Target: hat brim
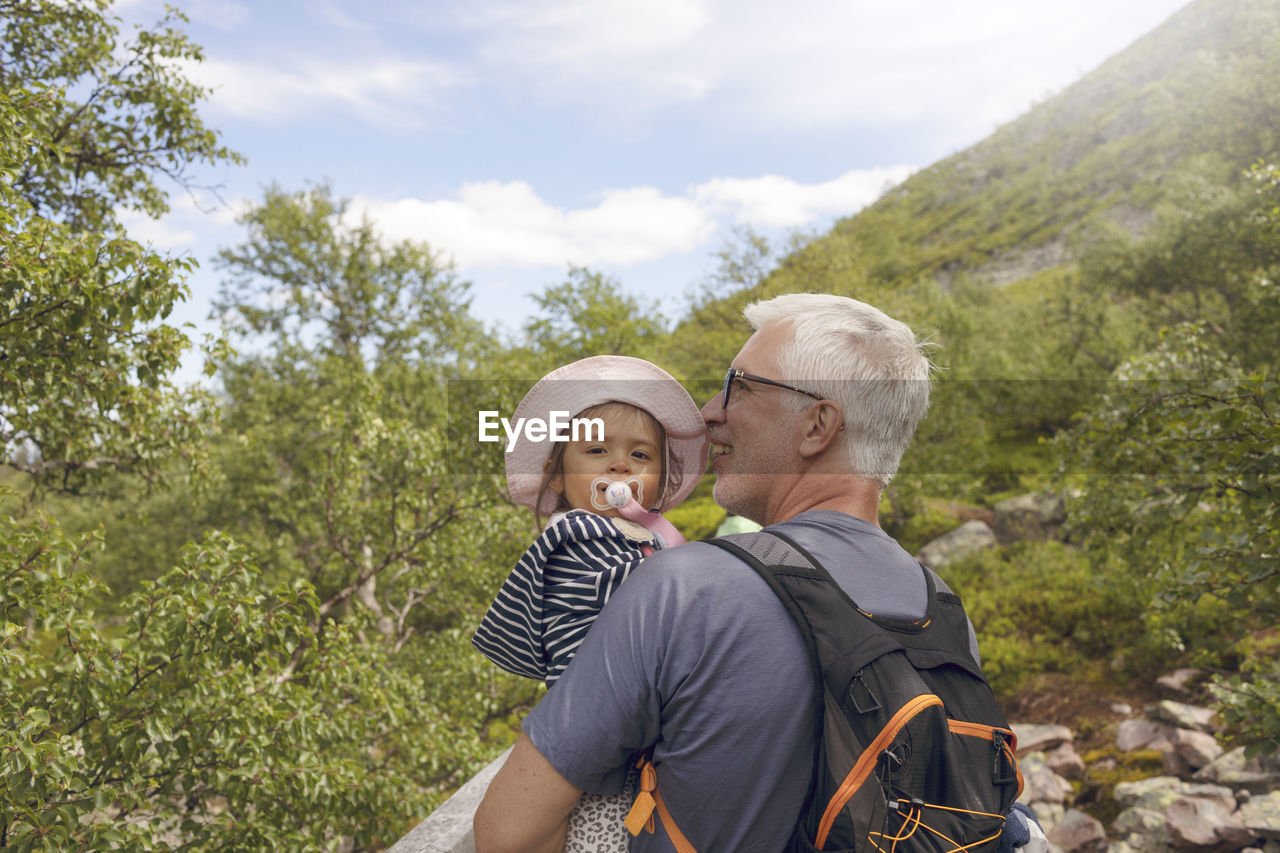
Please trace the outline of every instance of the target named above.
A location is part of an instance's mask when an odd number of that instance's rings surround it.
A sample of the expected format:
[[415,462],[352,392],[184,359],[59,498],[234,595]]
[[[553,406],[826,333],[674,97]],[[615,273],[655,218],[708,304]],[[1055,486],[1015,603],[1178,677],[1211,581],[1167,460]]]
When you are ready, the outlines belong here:
[[[671,376],[651,362],[624,356],[596,356],[571,363],[551,372],[536,383],[519,403],[511,422],[539,418],[548,423],[556,412],[562,422],[591,407],[612,402],[624,403],[646,411],[662,425],[667,439],[667,458],[675,461],[667,479],[679,478],[679,487],[666,495],[657,508],[662,512],[682,502],[696,487],[706,467],[710,439],[699,409],[687,391]],[[506,456],[506,473],[509,492],[516,503],[548,515],[556,510],[560,495],[549,491],[539,498],[553,441],[518,440]]]

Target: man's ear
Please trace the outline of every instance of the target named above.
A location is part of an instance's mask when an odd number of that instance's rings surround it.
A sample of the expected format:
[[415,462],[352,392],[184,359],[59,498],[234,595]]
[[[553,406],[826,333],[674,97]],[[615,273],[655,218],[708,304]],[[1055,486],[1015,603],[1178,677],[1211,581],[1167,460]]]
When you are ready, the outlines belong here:
[[802,457],[813,457],[825,452],[844,428],[843,413],[833,401],[823,400],[812,406],[806,412],[805,430],[798,451]]

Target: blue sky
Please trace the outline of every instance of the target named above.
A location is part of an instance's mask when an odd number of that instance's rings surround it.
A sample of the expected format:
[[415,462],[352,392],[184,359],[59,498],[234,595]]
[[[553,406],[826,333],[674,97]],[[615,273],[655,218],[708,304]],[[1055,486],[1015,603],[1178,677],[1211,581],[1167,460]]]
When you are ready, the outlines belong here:
[[[603,272],[678,317],[687,293],[717,267],[714,255],[744,225],[777,239],[794,231],[821,232],[915,170],[965,148],[1082,76],[1175,13],[1186,0],[968,0],[809,0],[789,4],[771,0],[425,0],[176,0],[207,60],[188,73],[214,91],[202,114],[249,162],[201,176],[222,185],[220,199],[174,194],[172,214],[157,222],[132,220],[130,233],[162,250],[193,255],[203,265],[190,281],[193,297],[170,318],[210,332],[209,304],[220,278],[209,257],[243,238],[234,213],[273,182],[292,190],[323,180],[370,215],[387,238],[424,240],[472,284],[474,313],[497,328],[515,332],[535,306],[527,295],[564,280],[570,263]],[[113,9],[126,21],[152,21],[162,14],[162,2],[122,0]]]

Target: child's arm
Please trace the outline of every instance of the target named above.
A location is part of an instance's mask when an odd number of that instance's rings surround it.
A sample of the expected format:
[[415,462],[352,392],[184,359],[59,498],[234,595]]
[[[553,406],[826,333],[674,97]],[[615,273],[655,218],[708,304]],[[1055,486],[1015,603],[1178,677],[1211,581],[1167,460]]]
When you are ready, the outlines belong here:
[[623,536],[609,520],[587,512],[574,512],[550,526],[521,559],[503,585],[472,640],[474,646],[500,667],[516,674],[553,683],[565,669],[594,619],[612,594],[644,556],[638,545]]

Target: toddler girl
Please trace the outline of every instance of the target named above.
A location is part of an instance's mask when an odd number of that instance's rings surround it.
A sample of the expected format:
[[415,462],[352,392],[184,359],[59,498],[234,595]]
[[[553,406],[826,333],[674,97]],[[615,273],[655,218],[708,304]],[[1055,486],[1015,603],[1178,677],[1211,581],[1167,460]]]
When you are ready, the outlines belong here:
[[[539,418],[548,423],[571,416],[577,440],[518,441],[505,458],[508,487],[513,500],[534,510],[539,519],[549,516],[545,528],[507,577],[473,638],[473,644],[493,662],[512,673],[545,680],[549,687],[559,678],[606,601],[649,552],[684,541],[659,514],[688,497],[705,469],[708,443],[705,425],[693,399],[669,374],[647,361],[619,356],[597,356],[560,367],[537,382],[520,403],[512,420]],[[622,822],[635,796],[634,779],[629,779],[626,791],[616,796],[585,795],[572,816],[565,851],[626,851],[629,840]]]

